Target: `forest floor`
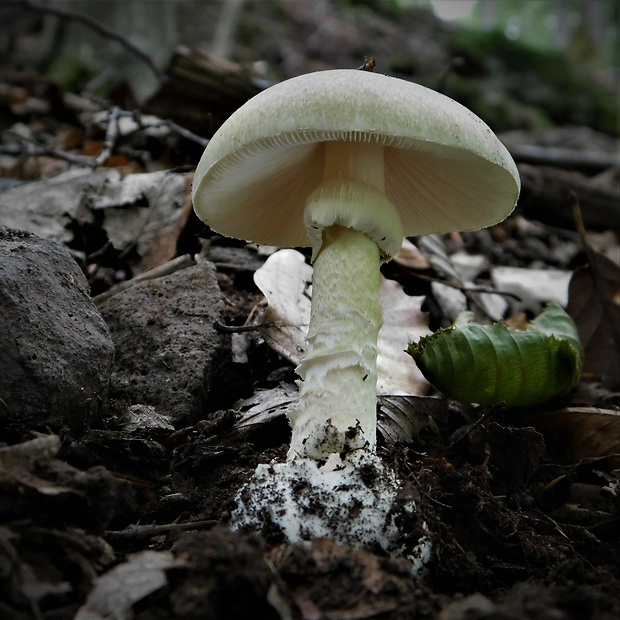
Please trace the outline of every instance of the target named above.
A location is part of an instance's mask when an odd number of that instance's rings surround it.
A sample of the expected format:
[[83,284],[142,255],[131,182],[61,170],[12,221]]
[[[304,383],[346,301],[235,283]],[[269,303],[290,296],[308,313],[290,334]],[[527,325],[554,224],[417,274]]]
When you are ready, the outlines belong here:
[[[60,241],[81,267],[95,300],[124,282],[188,256],[210,262],[222,298],[218,327],[227,343],[226,359],[214,361],[210,391],[196,398],[201,413],[174,418],[158,408],[136,425],[135,404],[119,387],[132,382],[117,370],[100,413],[77,428],[60,418],[40,424],[14,415],[21,405],[0,392],[0,617],[14,620],[161,619],[385,620],[617,620],[620,616],[620,390],[604,369],[616,369],[620,350],[608,323],[618,317],[618,277],[617,168],[605,166],[618,141],[585,128],[526,133],[521,139],[542,149],[569,145],[572,153],[590,150],[604,162],[595,168],[566,170],[566,163],[518,162],[524,183],[523,203],[503,222],[487,230],[441,237],[439,254],[427,248],[415,261],[397,260],[382,267],[383,276],[398,283],[404,295],[421,299],[420,313],[431,330],[447,325],[451,316],[449,288],[467,304],[473,301],[451,277],[455,254],[483,259],[473,283],[488,290],[500,288],[492,273],[511,267],[526,280],[519,280],[520,303],[511,295],[503,313],[506,319],[533,318],[558,292],[541,285],[543,271],[564,278],[567,312],[584,301],[585,281],[568,291],[568,281],[587,271],[604,284],[575,320],[580,332],[596,324],[584,339],[586,365],[579,384],[570,393],[531,410],[461,404],[432,390],[379,400],[379,457],[397,474],[406,493],[415,500],[432,543],[432,556],[422,575],[412,576],[409,562],[376,549],[360,549],[326,538],[291,544],[277,531],[239,532],[229,526],[239,493],[259,465],[285,460],[291,434],[285,413],[295,391],[295,363],[271,347],[259,328],[266,298],[252,277],[266,259],[256,247],[214,235],[191,212],[188,190],[193,167],[204,145],[197,136],[175,124],[140,117],[74,97],[68,100],[34,74],[10,71],[2,76],[3,146],[0,225],[21,221],[24,228]],[[44,206],[51,179],[76,168],[103,169],[121,172],[105,180],[119,213],[136,215],[122,244],[110,217],[69,191],[44,224],[28,210],[36,202],[15,202],[16,193],[34,184]],[[124,198],[123,181],[146,173],[146,160],[155,168],[184,176],[171,225],[165,235],[142,238],[145,199]],[[569,208],[560,219],[555,204],[570,195],[594,230],[582,236]],[[171,293],[178,308],[188,307],[190,293],[180,288]],[[137,348],[133,358],[156,359],[157,349]],[[409,429],[403,436],[393,429],[401,423]],[[423,239],[409,239],[421,249]],[[137,123],[126,131],[124,121]]]

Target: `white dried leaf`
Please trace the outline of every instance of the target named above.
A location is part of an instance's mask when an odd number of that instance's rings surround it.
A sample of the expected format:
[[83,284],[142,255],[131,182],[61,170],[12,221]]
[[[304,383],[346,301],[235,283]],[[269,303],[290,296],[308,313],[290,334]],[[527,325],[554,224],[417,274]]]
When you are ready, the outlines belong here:
[[33,233],[41,237],[64,243],[71,241],[74,235],[67,227],[71,220],[78,217],[78,212],[83,218],[84,212],[80,210],[84,193],[90,188],[102,186],[106,181],[109,170],[77,169],[69,170],[56,176],[25,184],[0,194],[0,220],[5,226]]
[[163,431],[166,432],[175,430],[171,422],[170,417],[159,413],[151,406],[143,404],[135,404],[128,407],[127,414],[127,419],[124,426],[125,431],[131,433],[135,433],[147,430]]
[[304,255],[295,250],[283,249],[271,255],[254,274],[254,281],[267,299],[269,305],[262,318],[263,327],[259,331],[267,343],[284,358],[297,365],[304,358],[306,350],[305,340],[310,318],[312,269],[305,261]]
[[132,606],[152,593],[167,585],[166,570],[183,564],[168,552],[158,552],[148,550],[129,556],[128,561],[116,566],[96,579],[84,605],[77,612],[74,620],[104,620],[112,618],[116,620],[131,620],[134,616]]
[[568,271],[551,269],[539,269],[508,267],[495,267],[492,272],[492,282],[496,289],[515,294],[522,300],[525,307],[537,311],[541,305],[554,300],[562,307],[566,307],[568,302],[568,290],[572,272]]
[[384,322],[379,333],[377,367],[378,375],[377,394],[406,395],[423,395],[428,392],[429,384],[405,350],[409,343],[431,333],[428,326],[428,315],[420,310],[425,297],[413,297],[405,294],[400,284],[395,281],[382,278],[380,293]]
[[480,274],[489,269],[489,261],[487,257],[483,255],[473,255],[463,251],[459,251],[452,254],[450,258],[457,271],[465,282],[473,282]]

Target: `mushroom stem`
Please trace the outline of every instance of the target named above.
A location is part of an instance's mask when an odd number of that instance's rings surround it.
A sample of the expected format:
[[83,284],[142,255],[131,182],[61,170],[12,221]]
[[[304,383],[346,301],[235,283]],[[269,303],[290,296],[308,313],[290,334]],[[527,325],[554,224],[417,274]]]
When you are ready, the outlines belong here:
[[312,309],[308,337],[308,354],[297,370],[302,380],[299,403],[288,415],[294,429],[288,458],[305,457],[323,461],[332,453],[346,454],[352,450],[363,448],[374,451],[376,444],[376,381],[377,336],[382,323],[382,315],[379,298],[380,278],[380,254],[377,245],[364,233],[334,224],[323,231],[323,245],[314,265]]
[[377,340],[382,321],[379,293],[381,261],[393,255],[402,243],[403,231],[399,213],[384,193],[384,147],[376,142],[325,142],[322,182],[307,199],[304,216],[307,231],[313,246],[313,293],[306,359],[296,369],[301,378],[299,403],[288,413],[293,431],[288,458],[311,458],[322,462],[335,453],[345,456],[353,450],[365,449],[374,452],[376,445],[376,424]]

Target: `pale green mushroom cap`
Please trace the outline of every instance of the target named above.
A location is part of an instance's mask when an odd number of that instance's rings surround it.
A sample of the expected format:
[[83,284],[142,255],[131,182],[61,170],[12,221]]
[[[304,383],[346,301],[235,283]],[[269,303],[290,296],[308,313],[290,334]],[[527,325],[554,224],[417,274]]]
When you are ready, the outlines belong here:
[[[198,216],[214,230],[224,235],[263,244],[290,247],[311,245],[304,219],[307,198],[321,185],[324,171],[324,143],[334,141],[367,142],[383,145],[385,195],[398,211],[404,236],[472,230],[492,225],[504,219],[514,208],[521,189],[517,168],[506,148],[482,120],[454,100],[417,84],[376,73],[347,69],[324,71],[300,76],[275,85],[254,97],[232,115],[211,139],[197,167],[193,189],[194,208]],[[381,248],[388,256],[401,246],[402,237]],[[375,217],[382,218],[379,207]]]

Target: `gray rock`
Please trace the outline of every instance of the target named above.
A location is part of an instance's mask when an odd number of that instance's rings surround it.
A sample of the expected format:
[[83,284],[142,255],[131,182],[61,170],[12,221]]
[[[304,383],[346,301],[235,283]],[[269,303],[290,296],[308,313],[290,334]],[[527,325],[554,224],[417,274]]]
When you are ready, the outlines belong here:
[[152,406],[158,414],[167,416],[174,422],[189,423],[201,416],[207,403],[214,373],[229,351],[229,338],[216,331],[214,323],[223,321],[223,302],[212,263],[202,263],[166,276],[140,283],[103,301],[99,308],[110,329],[117,351],[115,367],[112,377],[111,394],[114,398]]
[[0,227],[0,397],[3,401],[0,415],[5,419],[33,422],[38,425],[65,426],[75,429],[83,427],[93,415],[102,411],[106,404],[114,349],[107,327],[90,298],[88,282],[64,246],[23,231]]

